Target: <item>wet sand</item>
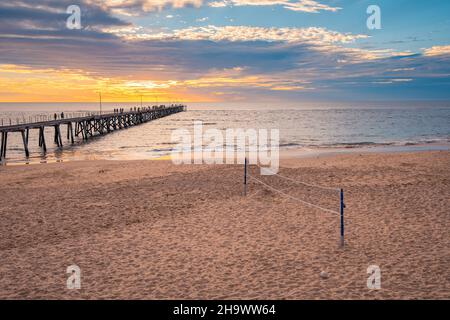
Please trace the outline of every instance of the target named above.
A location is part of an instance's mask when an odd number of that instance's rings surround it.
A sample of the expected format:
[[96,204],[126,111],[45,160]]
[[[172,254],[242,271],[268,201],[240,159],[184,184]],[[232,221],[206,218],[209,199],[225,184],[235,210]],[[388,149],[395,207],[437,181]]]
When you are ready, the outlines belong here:
[[[344,188],[346,203],[346,247],[339,247],[339,216],[301,203],[250,181],[248,197],[242,197],[242,166],[192,165],[176,166],[167,161],[104,161],[74,162],[24,166],[0,167],[0,299],[322,299],[450,299],[450,153],[446,151],[384,154],[356,154],[301,158],[282,158],[280,174],[310,183]],[[250,174],[293,197],[333,210],[338,210],[338,196],[336,191],[308,187],[275,177],[260,177],[255,167]],[[81,290],[68,290],[66,268],[74,263],[81,268]],[[366,269],[370,264],[381,267],[381,290],[368,290]],[[326,279],[319,277],[322,270],[330,276]]]

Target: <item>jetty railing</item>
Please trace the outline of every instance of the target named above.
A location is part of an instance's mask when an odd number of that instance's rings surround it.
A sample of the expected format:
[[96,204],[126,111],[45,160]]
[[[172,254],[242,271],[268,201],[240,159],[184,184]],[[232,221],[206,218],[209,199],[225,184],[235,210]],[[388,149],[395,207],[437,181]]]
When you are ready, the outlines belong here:
[[24,124],[57,120],[64,118],[75,118],[91,116],[101,114],[98,112],[90,112],[76,111],[78,112],[60,113],[44,113],[32,115],[25,116],[24,114],[7,117],[0,118],[0,127]]
[[61,130],[61,126],[67,126],[67,139],[71,144],[75,143],[75,137],[81,136],[84,141],[97,135],[103,135],[116,130],[120,130],[179,112],[186,111],[186,105],[174,105],[166,106],[165,105],[131,109],[128,111],[119,108],[107,113],[91,112],[57,113],[43,117],[30,117],[22,119],[24,123],[14,123],[10,120],[8,123],[2,122],[0,128],[1,138],[0,161],[6,158],[7,145],[8,139],[8,133],[17,132],[21,134],[24,147],[25,156],[28,158],[30,154],[28,147],[30,130],[35,129],[39,131],[39,146],[45,154],[47,150],[45,135],[45,127],[54,127],[54,142],[58,148],[63,148],[63,142]]

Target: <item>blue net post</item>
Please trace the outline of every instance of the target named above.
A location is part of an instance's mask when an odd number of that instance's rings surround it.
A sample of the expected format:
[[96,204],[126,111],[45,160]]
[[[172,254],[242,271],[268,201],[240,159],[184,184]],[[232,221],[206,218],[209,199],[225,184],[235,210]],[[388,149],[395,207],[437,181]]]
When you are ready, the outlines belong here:
[[344,192],[342,188],[340,191],[340,232],[341,246],[343,247],[345,243],[344,238],[344,210],[345,206],[344,201]]

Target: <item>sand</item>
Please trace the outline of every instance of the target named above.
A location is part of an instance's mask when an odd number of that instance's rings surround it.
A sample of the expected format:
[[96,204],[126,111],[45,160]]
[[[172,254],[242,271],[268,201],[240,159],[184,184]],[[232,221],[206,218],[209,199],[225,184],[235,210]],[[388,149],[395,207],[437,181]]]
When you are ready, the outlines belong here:
[[[247,197],[242,196],[242,166],[202,165],[176,166],[167,161],[111,161],[73,162],[38,165],[0,167],[0,299],[433,299],[450,299],[450,152],[431,152],[384,154],[358,154],[302,159],[286,159],[282,161],[281,174],[308,182],[344,188],[346,203],[346,247],[339,247],[339,215],[310,207],[252,182]],[[310,188],[274,177],[260,177],[253,167],[251,174],[295,197],[334,210],[338,209],[337,192]],[[74,263],[81,268],[81,290],[68,290],[66,268]],[[381,267],[381,290],[367,289],[367,269],[370,264]],[[329,277],[320,277],[324,271]]]

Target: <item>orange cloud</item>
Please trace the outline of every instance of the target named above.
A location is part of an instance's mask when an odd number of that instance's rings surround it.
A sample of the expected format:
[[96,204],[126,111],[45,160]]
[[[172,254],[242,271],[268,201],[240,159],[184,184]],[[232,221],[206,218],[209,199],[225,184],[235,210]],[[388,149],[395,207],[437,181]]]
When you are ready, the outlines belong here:
[[105,101],[118,102],[129,102],[138,101],[142,95],[144,101],[183,101],[190,102],[215,100],[208,97],[185,91],[172,88],[175,82],[169,81],[165,84],[157,84],[151,86],[149,81],[142,83],[116,78],[99,77],[93,74],[79,70],[33,69],[28,67],[12,65],[0,65],[0,100],[4,102],[57,102],[61,101],[74,102],[89,102],[98,100],[98,92],[101,91]]
[[434,56],[445,55],[449,55],[450,53],[450,45],[445,45],[447,46],[434,46],[430,48],[424,50],[424,54],[427,56]]
[[[56,102],[60,101],[75,102],[86,102],[97,101],[100,90],[105,101],[116,102],[129,102],[138,101],[142,95],[144,101],[175,101],[196,102],[221,101],[221,96],[229,96],[229,89],[256,88],[278,91],[290,91],[310,89],[308,81],[292,80],[262,75],[243,75],[245,68],[240,67],[218,70],[212,70],[204,76],[194,79],[172,80],[110,78],[79,70],[63,69],[35,69],[28,67],[16,65],[0,65],[0,100],[4,102]],[[228,89],[225,93],[223,89]]]

